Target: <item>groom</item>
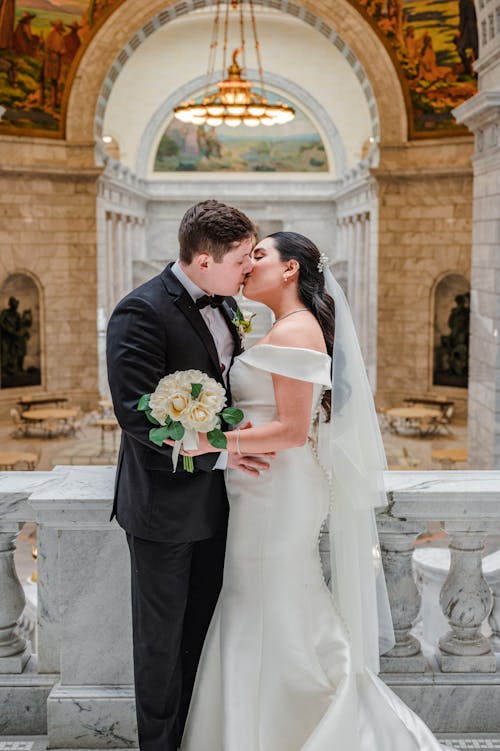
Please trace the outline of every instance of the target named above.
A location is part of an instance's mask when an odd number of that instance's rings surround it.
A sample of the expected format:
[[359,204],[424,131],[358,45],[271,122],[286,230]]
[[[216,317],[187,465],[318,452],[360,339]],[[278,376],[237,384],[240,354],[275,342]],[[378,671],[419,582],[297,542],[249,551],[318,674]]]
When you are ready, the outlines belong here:
[[140,751],[176,751],[181,739],[201,650],[222,583],[228,508],[223,469],[228,465],[256,475],[270,466],[264,458],[211,453],[196,457],[194,474],[183,471],[181,462],[173,474],[170,445],[157,446],[148,440],[149,425],[143,412],[135,410],[141,395],[153,392],[160,378],[178,370],[196,369],[207,373],[227,388],[227,375],[233,359],[241,350],[238,332],[232,320],[237,305],[230,295],[235,295],[252,267],[251,253],[255,230],[249,218],[236,209],[209,199],[190,208],[181,221],[179,232],[180,259],[121,300],[110,318],[107,335],[107,362],[109,383],[115,412],[122,429],[112,516],[125,531],[130,552],[134,672]]

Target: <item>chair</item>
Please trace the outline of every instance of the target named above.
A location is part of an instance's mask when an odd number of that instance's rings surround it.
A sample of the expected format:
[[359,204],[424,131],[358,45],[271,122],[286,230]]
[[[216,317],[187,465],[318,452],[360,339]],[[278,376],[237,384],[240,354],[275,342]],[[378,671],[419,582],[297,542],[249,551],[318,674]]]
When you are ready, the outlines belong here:
[[21,438],[26,437],[27,433],[27,426],[23,422],[20,414],[18,410],[13,407],[10,411],[10,416],[16,429],[11,433],[11,437],[16,438]]

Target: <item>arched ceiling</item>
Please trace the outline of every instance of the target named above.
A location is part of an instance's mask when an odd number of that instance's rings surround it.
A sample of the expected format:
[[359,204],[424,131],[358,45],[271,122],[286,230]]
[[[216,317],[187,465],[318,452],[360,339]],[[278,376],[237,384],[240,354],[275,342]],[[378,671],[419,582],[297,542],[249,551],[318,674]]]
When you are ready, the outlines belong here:
[[[360,161],[363,146],[369,138],[378,139],[379,131],[378,113],[373,92],[365,72],[350,48],[331,29],[328,37],[293,17],[272,9],[260,9],[257,16],[260,43],[268,83],[273,83],[298,102],[316,124],[327,142],[331,144],[337,166],[336,175]],[[171,108],[193,93],[193,85],[189,92],[185,86],[191,81],[198,82],[198,89],[203,85],[212,15],[212,9],[203,9],[182,16],[159,28],[136,47],[133,54],[121,68],[113,86],[106,82],[99,103],[100,112],[104,108],[104,121],[97,120],[98,134],[111,134],[119,143],[121,161],[144,177],[151,177],[144,168],[145,132],[151,147],[157,143]],[[238,39],[230,33],[229,48],[237,47]],[[252,61],[251,49],[247,53],[247,63]],[[156,131],[151,139],[151,130],[155,125]],[[116,60],[112,70],[116,70]]]
[[[67,103],[66,136],[71,142],[87,142],[94,137],[95,115],[102,118],[106,108],[106,103],[125,63],[129,64],[135,50],[139,53],[145,37],[154,37],[162,23],[168,26],[169,21],[175,19],[207,4],[204,0],[183,0],[176,4],[158,0],[148,0],[138,3],[133,0],[124,0],[101,26],[81,55]],[[373,91],[374,103],[380,115],[380,139],[389,143],[405,142],[407,133],[407,122],[405,97],[393,58],[379,35],[348,0],[327,0],[323,3],[321,16],[317,15],[317,3],[305,0],[301,6],[286,0],[268,0],[270,4],[314,29],[318,40],[322,37],[332,46],[331,34],[334,29],[334,44],[341,50],[347,45],[354,64],[358,61],[356,74],[360,86]],[[202,52],[198,51],[203,68],[206,58],[206,42]],[[96,108],[92,109],[92,103],[96,103]]]

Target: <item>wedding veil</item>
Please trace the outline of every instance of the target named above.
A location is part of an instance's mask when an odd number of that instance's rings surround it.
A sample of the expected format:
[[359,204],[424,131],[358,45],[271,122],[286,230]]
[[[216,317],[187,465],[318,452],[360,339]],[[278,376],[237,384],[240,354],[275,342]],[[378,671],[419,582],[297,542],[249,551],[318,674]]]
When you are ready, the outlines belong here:
[[333,490],[333,500],[329,521],[329,527],[332,593],[348,630],[351,642],[353,664],[356,671],[361,673],[366,666],[375,673],[379,673],[379,654],[385,654],[394,644],[394,632],[381,558],[374,509],[388,505],[382,472],[387,468],[384,449],[371,389],[349,306],[342,289],[329,270],[325,268],[325,285],[335,304],[335,333],[332,362],[332,409],[331,420],[320,424],[318,447],[321,462],[330,473]]

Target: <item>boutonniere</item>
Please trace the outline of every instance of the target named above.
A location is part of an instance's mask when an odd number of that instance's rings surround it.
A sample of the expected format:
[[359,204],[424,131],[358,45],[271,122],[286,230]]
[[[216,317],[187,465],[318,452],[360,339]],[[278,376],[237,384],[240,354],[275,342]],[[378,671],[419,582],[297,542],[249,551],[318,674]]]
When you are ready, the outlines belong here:
[[239,335],[242,340],[244,339],[246,335],[252,332],[252,319],[256,314],[246,310],[240,310],[240,308],[237,308],[233,317],[232,322],[236,327]]

